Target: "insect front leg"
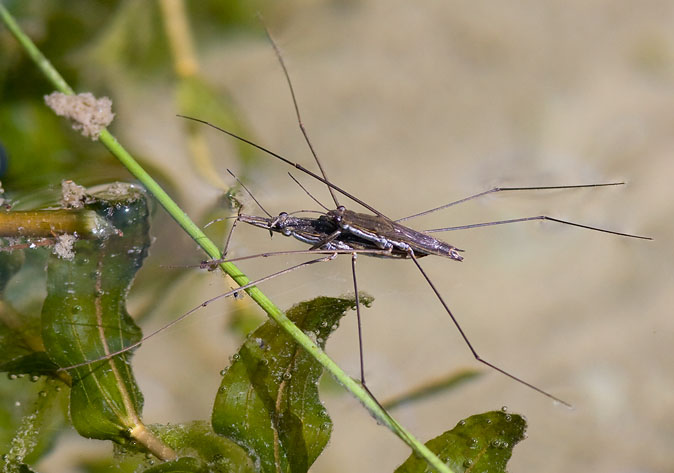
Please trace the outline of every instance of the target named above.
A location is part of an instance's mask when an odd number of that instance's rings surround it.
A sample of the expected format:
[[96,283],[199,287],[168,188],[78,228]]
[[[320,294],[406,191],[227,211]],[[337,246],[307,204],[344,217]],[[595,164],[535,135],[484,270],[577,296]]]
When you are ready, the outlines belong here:
[[342,229],[338,229],[333,232],[333,233],[329,234],[326,238],[318,242],[311,247],[311,250],[320,249],[322,248],[336,239],[341,235],[342,235]]

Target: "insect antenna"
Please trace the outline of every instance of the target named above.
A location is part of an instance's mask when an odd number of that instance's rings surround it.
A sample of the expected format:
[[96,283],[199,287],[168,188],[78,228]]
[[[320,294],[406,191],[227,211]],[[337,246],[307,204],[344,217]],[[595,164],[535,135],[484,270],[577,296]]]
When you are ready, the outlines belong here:
[[[271,35],[266,25],[264,28],[268,39],[273,47],[275,54],[281,66],[289,88],[299,127],[310,150],[320,170],[321,174],[326,181],[329,180],[326,173],[310,140],[305,127],[302,121],[300,111],[290,76],[279,48]],[[328,189],[334,202],[336,207],[340,205],[332,187],[328,185]]]
[[288,174],[295,183],[312,199],[322,208],[323,208],[326,212],[330,210],[324,205],[305,188],[289,171]]

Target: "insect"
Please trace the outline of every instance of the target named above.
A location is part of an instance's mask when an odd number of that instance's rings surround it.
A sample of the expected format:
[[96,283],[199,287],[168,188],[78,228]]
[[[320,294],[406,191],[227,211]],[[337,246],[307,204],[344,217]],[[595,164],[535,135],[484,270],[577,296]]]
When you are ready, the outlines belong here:
[[[140,342],[110,355],[112,356],[136,347],[143,341],[173,325],[200,308],[219,298],[239,293],[243,289],[311,264],[328,261],[340,254],[351,254],[353,285],[356,297],[360,362],[360,381],[367,390],[364,372],[363,342],[356,272],[356,263],[358,254],[412,261],[442,306],[477,361],[528,387],[562,404],[570,406],[567,402],[486,360],[479,355],[437,287],[420,264],[419,259],[428,256],[438,256],[459,262],[463,260],[462,250],[431,235],[432,233],[537,220],[544,220],[624,237],[649,240],[651,238],[604,229],[543,215],[419,231],[402,224],[401,222],[473,200],[486,195],[501,192],[531,191],[604,187],[625,184],[621,182],[552,186],[516,187],[495,187],[426,211],[395,220],[387,216],[359,198],[329,180],[313,147],[302,121],[297,101],[291,80],[282,57],[274,41],[269,37],[288,84],[300,129],[320,170],[320,175],[302,165],[249,140],[201,119],[190,117],[181,117],[207,125],[260,150],[326,185],[336,206],[333,210],[323,206],[325,212],[316,218],[299,217],[284,212],[274,218],[261,207],[268,217],[261,217],[239,214],[235,220],[294,238],[312,246],[307,250],[300,250],[293,253],[322,254],[323,256],[263,277],[245,286],[208,300],[165,326],[143,338]],[[201,267],[210,268],[223,261],[234,261],[290,252],[285,251],[203,262]],[[337,194],[341,194],[367,209],[370,213],[355,212],[340,203]]]
[[[303,124],[291,79],[279,50],[272,38],[268,34],[289,88],[300,129],[320,171],[320,175],[285,157],[247,139],[204,120],[192,117],[183,117],[209,126],[252,146],[327,185],[336,209],[329,209],[323,206],[326,212],[316,219],[299,219],[284,213],[273,219],[268,213],[268,218],[239,216],[239,220],[252,225],[281,233],[312,245],[306,253],[336,249],[352,255],[352,275],[356,301],[360,358],[360,381],[366,388],[364,371],[362,334],[356,272],[356,261],[359,250],[370,256],[411,260],[434,293],[477,361],[542,394],[569,407],[569,403],[482,358],[476,350],[438,289],[421,265],[418,260],[426,256],[439,256],[460,262],[464,259],[459,248],[432,236],[430,233],[539,220],[546,220],[557,223],[615,235],[623,237],[650,240],[651,238],[619,232],[577,223],[542,215],[421,231],[405,226],[401,222],[475,199],[492,193],[522,191],[605,187],[625,184],[621,182],[553,186],[517,187],[496,187],[426,211],[395,220],[390,218],[349,192],[329,181]],[[336,192],[370,210],[370,214],[353,211],[340,204]],[[238,260],[225,258],[207,264]]]

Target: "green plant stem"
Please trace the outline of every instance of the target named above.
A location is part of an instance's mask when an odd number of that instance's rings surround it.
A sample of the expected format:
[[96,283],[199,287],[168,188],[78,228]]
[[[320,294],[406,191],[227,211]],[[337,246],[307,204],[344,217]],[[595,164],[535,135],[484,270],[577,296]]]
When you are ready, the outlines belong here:
[[[400,425],[385,411],[378,404],[360,384],[349,376],[334,362],[305,334],[299,329],[256,287],[245,289],[252,299],[301,346],[308,352],[369,410],[376,419],[390,429],[439,472],[453,473],[448,467],[424,445]],[[135,160],[107,130],[103,130],[98,138],[108,149],[145,187],[157,200],[169,214],[212,259],[219,259],[221,255],[217,247],[168,195],[159,185]],[[75,94],[57,71],[23,32],[4,6],[0,3],[0,17],[39,68],[58,90],[67,94]],[[234,264],[225,262],[219,266],[241,286],[245,285],[250,281]]]

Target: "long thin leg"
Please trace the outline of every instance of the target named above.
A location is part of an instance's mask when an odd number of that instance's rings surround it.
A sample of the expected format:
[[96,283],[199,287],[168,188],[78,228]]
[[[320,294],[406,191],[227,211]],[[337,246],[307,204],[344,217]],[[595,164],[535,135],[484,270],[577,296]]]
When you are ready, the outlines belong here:
[[652,240],[652,238],[648,237],[614,231],[563,220],[544,215],[535,216],[480,223],[459,226],[424,230],[425,233],[431,233],[451,231],[468,229],[507,224],[514,223],[538,220],[545,220],[595,231],[626,237],[647,240]]
[[[311,152],[316,162],[325,181],[328,181],[328,177],[309,138],[301,118],[299,107],[289,73],[279,49],[266,26],[265,31],[283,71],[287,83],[290,91],[293,104],[295,109],[298,125]],[[340,204],[332,187],[328,185],[328,189],[337,208]]]
[[233,233],[240,220],[238,217],[234,220],[226,238],[222,254],[223,257],[226,257]]
[[481,358],[471,343],[455,317],[450,309],[431,280],[418,262],[417,258],[411,249],[409,255],[431,288],[458,330],[461,336],[477,361],[526,386],[553,400],[562,404],[572,409],[572,405],[565,401],[512,374],[488,361]]
[[356,273],[356,267],[357,253],[353,252],[352,255],[352,275],[355,297],[358,333],[360,372],[360,378],[361,386],[366,390],[370,397],[383,411],[391,424],[399,425],[397,421],[391,417],[387,410],[383,406],[369,388],[366,383],[364,371],[364,356],[361,318],[360,311],[360,301]]
[[443,205],[438,207],[395,220],[395,222],[400,222],[428,214],[453,206],[493,193],[511,191],[551,190],[565,189],[586,188],[601,187],[622,185],[626,184],[623,182],[615,182],[611,183],[605,183],[578,185],[548,186],[520,187],[496,187]]
[[[253,200],[258,206],[269,218],[273,218],[271,214],[267,211],[255,197],[252,193],[231,170],[227,169],[227,171],[237,182]],[[239,207],[240,211],[241,207]]]
[[80,367],[101,361],[106,360],[136,348],[149,339],[173,326],[200,309],[220,299],[237,294],[241,291],[258,285],[261,283],[293,271],[297,269],[317,263],[329,261],[335,258],[336,254],[326,256],[301,263],[258,279],[238,288],[216,296],[205,301],[191,309],[172,321],[147,335],[137,342],[117,351],[95,359],[66,367],[59,368],[59,372]]
[[294,177],[289,171],[288,174],[290,178],[312,199],[322,208],[327,212],[330,210],[324,205],[315,197],[301,184],[299,180]]
[[[208,260],[204,261],[198,265],[186,266],[178,266],[181,268],[197,267],[201,269],[207,269],[222,263],[230,262],[234,262],[251,259],[287,255],[310,254],[349,254],[356,253],[377,256],[388,256],[392,253],[388,250],[376,249],[308,249],[304,250],[291,250],[267,252],[231,258],[223,258],[215,260]],[[163,267],[174,268],[177,266],[164,266]]]
[[355,296],[357,321],[359,350],[360,370],[360,376],[361,384],[365,387],[364,363],[363,346],[362,327],[360,311],[360,301],[357,281],[356,272],[356,267],[357,253],[352,253],[352,276]]
[[354,195],[332,183],[323,177],[309,170],[300,164],[289,160],[281,155],[252,141],[207,121],[198,118],[177,114],[178,117],[198,122],[224,133],[261,151],[280,160],[314,178],[357,203],[377,215],[383,216],[385,215]]

